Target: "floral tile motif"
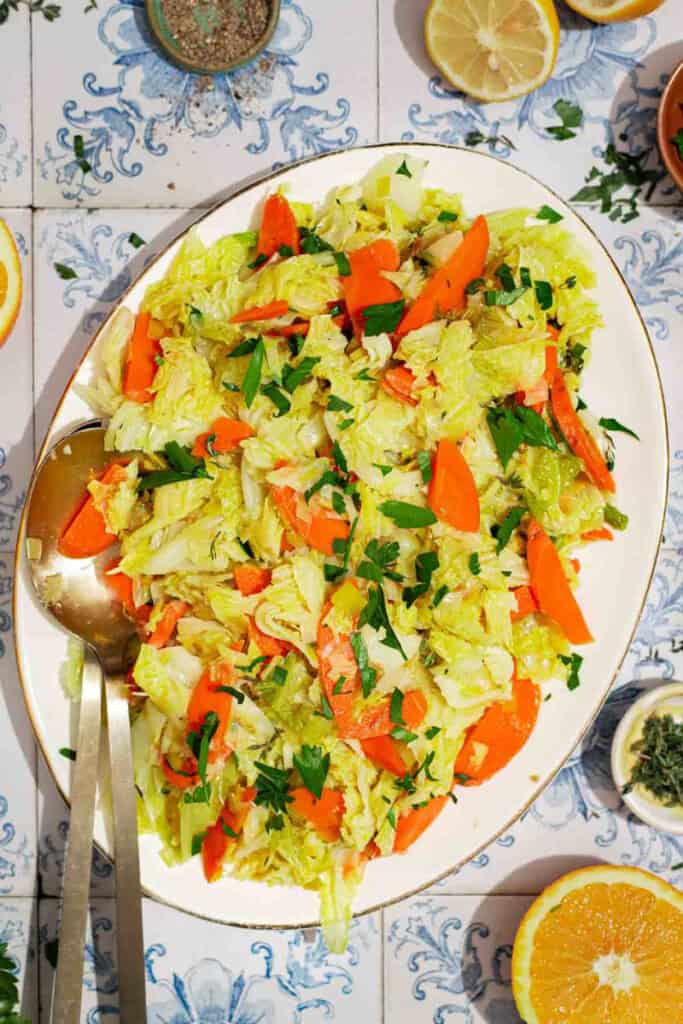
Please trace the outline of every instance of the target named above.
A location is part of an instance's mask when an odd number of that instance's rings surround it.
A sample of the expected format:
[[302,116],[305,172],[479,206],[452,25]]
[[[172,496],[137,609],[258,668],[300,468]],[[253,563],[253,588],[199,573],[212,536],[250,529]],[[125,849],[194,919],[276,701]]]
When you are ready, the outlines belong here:
[[[155,211],[134,209],[110,211],[42,211],[36,215],[35,234],[36,262],[35,362],[36,440],[41,444],[55,407],[73,371],[97,328],[122,294],[153,257],[196,218],[197,213],[173,210]],[[130,241],[131,233],[146,243],[137,249]],[[67,277],[60,276],[55,264],[59,264]]]
[[10,13],[8,20],[0,28],[0,64],[6,81],[11,81],[12,87],[3,89],[0,98],[0,206],[28,206],[32,199],[31,176],[31,89],[30,66],[29,15],[26,6]]
[[[103,0],[86,18],[78,5],[65,6],[58,22],[34,24],[34,82],[42,103],[37,107],[35,128],[36,194],[39,205],[65,205],[65,201],[104,205],[186,205],[209,202],[212,195],[235,185],[241,179],[285,162],[376,138],[376,107],[366,99],[376,91],[376,10],[357,0],[357,17],[345,6],[344,48],[338,47],[338,10],[333,6],[284,0],[277,30],[267,49],[249,66],[213,78],[191,75],[166,62],[152,40],[145,20],[143,0]],[[84,147],[80,162],[74,151],[74,138],[81,135]],[[66,63],[58,56],[66,48],[81,57]],[[349,76],[348,53],[354,53],[354,74]]]
[[456,1020],[465,1024],[522,1024],[515,1008],[511,992],[510,971],[512,944],[517,927],[530,902],[528,898],[517,896],[452,896],[437,894],[430,897],[417,897],[385,910],[384,962],[387,1020],[394,1024],[441,1024]]
[[[343,1024],[353,1024],[360,1019],[372,1024],[381,1022],[380,955],[380,921],[377,915],[353,923],[349,945],[344,955],[329,955],[318,932],[243,930],[201,921],[148,900],[143,901],[148,1019],[150,1024],[311,1024],[328,1020]],[[118,1019],[114,903],[102,899],[91,904],[90,926],[85,948],[85,967],[82,1021],[91,1024],[111,1016]],[[56,937],[57,901],[44,900],[40,909],[41,1006],[47,1007],[57,946]]]
[[32,213],[27,210],[4,210],[1,215],[14,235],[21,262],[23,281],[23,296],[19,316],[6,342],[0,349],[0,381],[11,382],[11,387],[3,387],[0,411],[0,551],[13,549],[22,505],[33,462],[33,383],[32,268]]
[[21,691],[12,642],[11,597],[13,564],[12,555],[0,555],[0,748],[5,765],[12,765],[12,771],[3,771],[0,777],[0,900],[6,897],[32,897],[35,887],[36,835],[36,813],[35,746]]
[[[562,4],[557,6],[561,22],[560,48],[555,71],[547,83],[529,96],[503,103],[482,104],[453,90],[440,76],[425,52],[421,27],[428,0],[410,3],[399,0],[380,0],[380,65],[382,69],[380,137],[463,145],[468,134],[476,131],[482,138],[480,149],[512,162],[538,176],[567,197],[576,194],[593,164],[603,165],[601,154],[609,142],[632,154],[647,151],[646,167],[656,169],[659,181],[653,201],[679,203],[680,198],[663,167],[656,146],[656,106],[667,77],[683,55],[683,44],[662,45],[678,38],[676,4],[668,4],[654,15],[633,22],[602,26],[592,25]],[[584,119],[575,139],[558,142],[548,133],[548,127],[561,123],[553,107],[559,99],[581,106]]]
[[36,919],[38,911],[38,902],[31,899],[6,899],[0,901],[0,943],[7,944],[7,955],[13,963],[19,994],[19,1010],[30,1022],[38,1022],[38,993],[36,947]]

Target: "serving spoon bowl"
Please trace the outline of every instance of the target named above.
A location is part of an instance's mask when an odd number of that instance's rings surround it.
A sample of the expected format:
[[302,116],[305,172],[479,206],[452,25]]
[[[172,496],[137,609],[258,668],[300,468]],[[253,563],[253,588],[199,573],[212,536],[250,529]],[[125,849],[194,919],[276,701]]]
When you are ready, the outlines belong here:
[[66,631],[84,641],[89,655],[85,662],[80,707],[76,756],[71,787],[71,820],[64,876],[60,949],[52,1005],[52,1024],[79,1024],[81,1002],[84,940],[88,906],[91,855],[102,716],[102,678],[104,683],[110,761],[116,877],[120,1020],[142,1024],[146,1021],[142,923],[136,809],[130,732],[128,690],[124,674],[131,662],[137,638],[135,625],[125,614],[121,603],[105,581],[105,572],[118,553],[115,544],[91,558],[68,558],[59,551],[60,536],[84,498],[88,482],[101,473],[113,459],[104,446],[105,429],[98,425],[85,425],[58,441],[35,470],[30,486],[25,521],[27,559],[35,591],[42,606]]

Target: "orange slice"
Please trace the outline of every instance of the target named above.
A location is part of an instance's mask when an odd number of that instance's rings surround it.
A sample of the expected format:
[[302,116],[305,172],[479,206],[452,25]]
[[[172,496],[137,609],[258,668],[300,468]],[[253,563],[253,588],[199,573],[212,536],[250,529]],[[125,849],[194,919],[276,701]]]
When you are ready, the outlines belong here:
[[0,346],[4,343],[16,320],[20,308],[22,293],[22,276],[19,256],[13,235],[4,220],[0,219]]
[[530,907],[520,926],[515,939],[512,964],[512,985],[518,1012],[527,1024],[683,1024],[683,895],[656,876],[632,867],[597,866],[571,872],[546,889]]
[[566,0],[569,6],[578,13],[594,21],[601,23],[630,20],[637,18],[652,12],[662,5],[665,0]]

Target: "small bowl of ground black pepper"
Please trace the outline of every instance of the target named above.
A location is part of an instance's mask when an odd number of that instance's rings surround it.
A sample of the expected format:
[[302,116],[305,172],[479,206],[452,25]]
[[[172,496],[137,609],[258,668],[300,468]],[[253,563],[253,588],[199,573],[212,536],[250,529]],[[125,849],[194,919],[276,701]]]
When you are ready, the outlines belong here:
[[673,681],[647,691],[629,708],[616,729],[612,745],[611,764],[614,781],[625,803],[638,818],[660,831],[683,835],[683,683]]
[[280,12],[280,0],[145,0],[146,11],[152,32],[163,51],[172,62],[192,73],[210,75],[227,72],[251,61],[267,46],[275,30]]

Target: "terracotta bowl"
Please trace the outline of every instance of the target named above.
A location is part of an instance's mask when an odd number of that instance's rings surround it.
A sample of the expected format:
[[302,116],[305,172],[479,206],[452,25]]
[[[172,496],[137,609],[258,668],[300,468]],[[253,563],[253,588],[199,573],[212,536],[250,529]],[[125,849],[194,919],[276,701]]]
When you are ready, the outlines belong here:
[[673,72],[663,94],[658,111],[657,129],[658,143],[663,160],[670,174],[678,188],[683,192],[683,160],[672,140],[678,131],[683,129],[683,61]]

